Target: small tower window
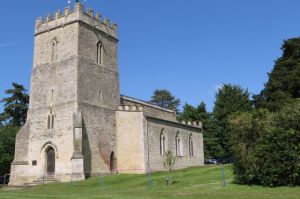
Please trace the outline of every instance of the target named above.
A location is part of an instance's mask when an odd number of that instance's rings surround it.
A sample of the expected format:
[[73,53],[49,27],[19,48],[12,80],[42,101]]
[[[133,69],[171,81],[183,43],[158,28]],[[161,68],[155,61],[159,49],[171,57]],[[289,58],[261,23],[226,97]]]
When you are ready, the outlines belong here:
[[51,115],[51,129],[54,129],[54,115]]
[[57,46],[59,42],[57,38],[58,37],[54,37],[51,42],[51,62],[53,62],[57,61]]
[[98,41],[97,44],[97,64],[102,65],[103,63],[103,54],[104,50],[103,47],[102,42]]
[[98,93],[98,98],[101,99],[103,99],[102,91],[100,89]]
[[47,120],[47,128],[50,129],[51,117],[52,116],[48,115]]

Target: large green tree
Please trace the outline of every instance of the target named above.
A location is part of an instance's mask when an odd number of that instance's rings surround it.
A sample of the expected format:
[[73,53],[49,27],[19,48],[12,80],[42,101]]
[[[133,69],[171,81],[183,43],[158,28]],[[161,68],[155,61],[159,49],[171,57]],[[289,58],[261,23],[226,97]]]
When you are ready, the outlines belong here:
[[228,126],[228,117],[232,114],[236,112],[243,112],[251,111],[252,107],[252,103],[250,99],[250,95],[248,91],[243,89],[237,85],[225,84],[216,92],[216,98],[215,105],[213,111],[213,115],[216,121],[213,124],[217,126],[215,134],[219,141],[219,143],[224,151],[224,156],[232,156],[229,139],[230,139],[230,130]]
[[291,102],[293,98],[300,98],[300,38],[295,38],[284,41],[282,48],[282,56],[276,60],[273,70],[268,74],[269,78],[264,88],[259,95],[254,96],[254,100],[256,107],[263,108],[267,108],[272,111],[277,111]]
[[10,172],[10,168],[11,162],[12,162],[14,157],[15,139],[16,133],[18,132],[19,128],[19,127],[8,125],[9,126],[4,126],[0,127],[0,176],[4,175]]
[[153,93],[152,97],[150,102],[154,104],[162,107],[165,108],[172,110],[174,110],[178,112],[178,108],[180,104],[180,99],[177,98],[171,94],[171,92],[165,89],[156,89]]
[[2,125],[11,125],[20,127],[21,126],[26,122],[26,118],[28,107],[29,101],[29,97],[27,93],[26,94],[27,90],[23,87],[25,86],[16,83],[12,83],[13,88],[11,89],[5,90],[5,94],[9,95],[8,97],[1,99],[1,102],[4,103],[4,112],[0,114],[0,123],[2,123]]

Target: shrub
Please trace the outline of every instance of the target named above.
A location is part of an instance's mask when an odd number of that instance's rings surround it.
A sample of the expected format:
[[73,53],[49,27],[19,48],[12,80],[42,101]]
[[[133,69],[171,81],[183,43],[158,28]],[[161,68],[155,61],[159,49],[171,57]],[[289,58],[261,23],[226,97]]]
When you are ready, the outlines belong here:
[[300,113],[299,109],[293,109],[287,108],[279,113],[271,113],[265,110],[260,110],[249,113],[238,113],[231,116],[229,121],[231,130],[231,141],[232,147],[235,157],[235,161],[233,167],[236,182],[244,184],[259,184],[269,186],[294,185],[300,185]]

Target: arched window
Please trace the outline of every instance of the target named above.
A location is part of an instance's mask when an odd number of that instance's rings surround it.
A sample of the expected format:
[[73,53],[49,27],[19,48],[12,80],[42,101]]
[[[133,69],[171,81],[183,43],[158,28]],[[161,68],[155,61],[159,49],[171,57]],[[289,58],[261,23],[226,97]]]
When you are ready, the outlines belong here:
[[163,155],[165,154],[166,150],[166,135],[164,134],[164,130],[162,130],[160,134],[160,154]]
[[52,114],[51,117],[51,129],[54,129],[54,114]]
[[51,121],[51,117],[52,116],[48,115],[47,120],[47,127],[49,130],[51,126],[50,125]]
[[192,134],[190,134],[189,139],[189,154],[191,157],[194,156],[193,145],[193,141]]
[[51,42],[51,62],[55,62],[57,59],[57,46],[59,42],[58,38],[56,37],[54,37]]
[[104,51],[103,46],[101,41],[98,41],[97,44],[97,58],[96,56],[97,60],[97,64],[102,65],[103,63],[103,53]]
[[50,129],[54,129],[54,125],[55,115],[52,107],[50,107],[50,110],[47,117],[47,128]]
[[177,132],[175,140],[176,148],[176,155],[179,156],[183,156],[182,145],[182,141],[180,135],[180,134],[181,133]]

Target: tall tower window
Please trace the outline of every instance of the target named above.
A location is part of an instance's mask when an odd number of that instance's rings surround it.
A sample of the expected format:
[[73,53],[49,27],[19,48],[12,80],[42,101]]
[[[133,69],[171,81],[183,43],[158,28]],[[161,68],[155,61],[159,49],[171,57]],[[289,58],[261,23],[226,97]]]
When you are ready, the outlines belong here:
[[103,63],[103,55],[104,49],[102,44],[99,40],[97,43],[97,64],[102,65]]
[[52,105],[51,107],[50,105],[49,109],[50,109],[48,114],[47,117],[47,129],[54,129],[55,115]]

